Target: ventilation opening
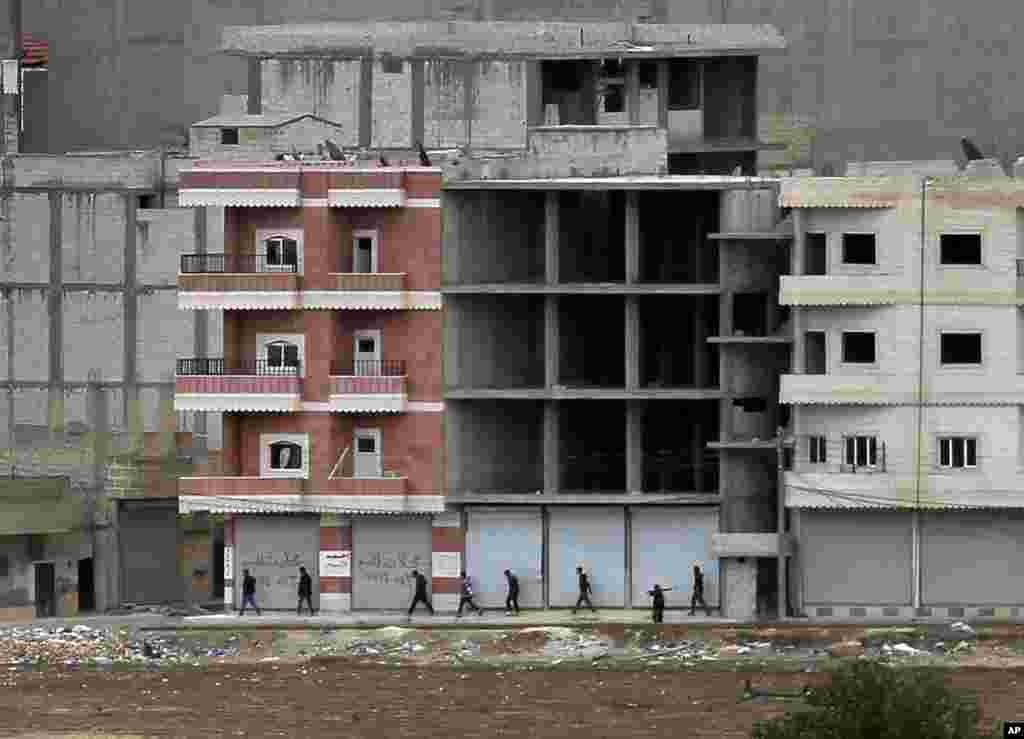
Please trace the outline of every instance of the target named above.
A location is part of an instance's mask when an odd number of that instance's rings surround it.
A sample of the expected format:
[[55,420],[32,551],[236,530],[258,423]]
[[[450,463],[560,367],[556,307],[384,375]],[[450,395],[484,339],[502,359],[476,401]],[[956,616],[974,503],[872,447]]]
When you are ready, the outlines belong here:
[[967,364],[974,365],[980,364],[982,359],[981,340],[981,333],[951,333],[941,335],[941,364],[946,365],[963,365]]
[[876,261],[876,247],[874,234],[843,234],[843,263],[848,264],[874,265]]
[[940,238],[940,247],[941,265],[980,265],[982,261],[981,254],[981,234],[943,234]]

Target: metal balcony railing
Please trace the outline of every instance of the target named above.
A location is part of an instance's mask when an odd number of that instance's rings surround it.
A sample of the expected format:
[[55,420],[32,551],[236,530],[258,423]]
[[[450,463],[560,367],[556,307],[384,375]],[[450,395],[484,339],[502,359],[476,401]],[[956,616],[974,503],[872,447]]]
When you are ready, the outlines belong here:
[[297,264],[268,264],[266,254],[240,254],[208,253],[206,254],[186,254],[181,256],[180,270],[182,274],[221,274],[225,273],[246,274],[269,273],[297,273]]
[[302,369],[301,364],[287,365],[282,366],[279,362],[271,362],[267,360],[254,360],[226,363],[223,358],[188,358],[177,360],[176,371],[178,375],[238,376],[272,376],[277,375],[302,377]]
[[406,362],[402,360],[348,360],[350,361],[332,363],[330,369],[330,376],[371,376],[400,377],[406,375]]

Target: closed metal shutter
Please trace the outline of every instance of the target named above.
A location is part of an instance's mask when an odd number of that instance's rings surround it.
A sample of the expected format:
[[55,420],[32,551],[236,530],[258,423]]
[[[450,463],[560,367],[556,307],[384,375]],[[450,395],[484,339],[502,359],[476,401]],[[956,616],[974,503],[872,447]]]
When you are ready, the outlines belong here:
[[711,553],[712,535],[718,531],[718,508],[681,507],[673,508],[645,507],[631,509],[632,602],[634,607],[650,607],[653,599],[646,593],[656,584],[674,589],[665,596],[666,606],[689,606],[692,592],[692,566],[699,561],[704,575],[704,596],[707,604],[718,604],[718,562]]
[[874,511],[818,511],[803,509],[800,514],[800,557],[804,571],[803,591],[805,605],[908,605],[912,603],[912,576],[911,563],[912,541],[911,514],[904,512]]
[[922,601],[925,606],[1008,605],[1020,603],[1024,587],[1024,511],[957,511],[921,513]]
[[470,509],[468,513],[468,527],[466,541],[466,568],[474,583],[479,605],[487,607],[504,607],[508,585],[503,572],[508,568],[519,578],[519,607],[541,607],[543,603],[542,562],[542,517],[540,509],[511,509]]
[[358,517],[353,520],[353,584],[352,601],[354,609],[392,610],[409,608],[414,591],[414,583],[409,573],[416,568],[430,580],[432,567],[432,539],[431,520],[426,516],[411,517],[387,516],[383,517]]
[[184,599],[184,584],[178,568],[178,547],[179,539],[177,501],[121,501],[119,511],[120,550],[123,579],[122,601],[129,603],[162,603],[179,602]]
[[590,577],[593,591],[591,598],[594,606],[619,607],[625,606],[625,547],[624,510],[620,507],[561,507],[550,509],[550,526],[549,539],[551,550],[549,577],[550,581],[549,599],[552,606],[574,606],[578,596],[576,567],[581,565]]
[[241,604],[242,571],[247,568],[256,579],[256,603],[262,609],[275,610],[296,609],[298,600],[299,567],[304,565],[313,580],[313,606],[318,609],[319,586],[318,581],[319,540],[319,516],[280,515],[274,516],[247,516],[236,519],[235,540],[235,602]]

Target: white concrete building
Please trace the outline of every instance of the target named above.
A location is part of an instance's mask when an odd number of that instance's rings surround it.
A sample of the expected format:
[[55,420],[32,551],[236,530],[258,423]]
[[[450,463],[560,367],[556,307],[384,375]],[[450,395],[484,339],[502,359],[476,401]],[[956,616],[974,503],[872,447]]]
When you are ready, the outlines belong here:
[[1020,492],[1024,410],[1024,296],[1019,287],[1024,244],[1024,179],[1007,176],[994,160],[980,160],[959,172],[952,162],[864,164],[850,167],[851,176],[840,178],[794,178],[782,181],[780,206],[793,209],[792,273],[780,279],[780,303],[791,308],[794,333],[791,373],[780,378],[780,401],[790,405],[795,443],[792,467],[785,474],[785,506],[796,547],[789,594],[795,611],[814,618],[941,617],[1018,617],[1024,601],[1024,494]]

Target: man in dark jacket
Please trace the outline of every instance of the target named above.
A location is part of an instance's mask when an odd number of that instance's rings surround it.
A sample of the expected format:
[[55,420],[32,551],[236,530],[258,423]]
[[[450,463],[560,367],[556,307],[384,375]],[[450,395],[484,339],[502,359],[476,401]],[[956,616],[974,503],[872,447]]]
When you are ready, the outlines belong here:
[[427,608],[431,615],[435,613],[428,598],[427,591],[427,581],[426,576],[414,569],[411,574],[415,582],[415,592],[413,600],[408,610],[408,616],[411,618],[416,605],[422,602]]
[[312,581],[311,577],[304,566],[299,566],[300,576],[298,586],[298,604],[297,615],[301,615],[302,606],[304,601],[308,606],[310,615],[313,615],[313,609],[311,600],[312,590]]
[[519,613],[518,596],[519,592],[519,584],[517,576],[512,573],[508,568],[504,572],[508,585],[508,591],[506,601],[506,615],[512,615],[513,611],[517,616]]
[[591,602],[590,597],[592,590],[589,579],[581,566],[576,568],[578,578],[579,596],[576,604],[572,611],[574,615],[584,602],[596,614],[596,610]]
[[240,616],[244,614],[247,604],[256,610],[258,616],[262,614],[255,601],[256,581],[247,568],[243,572],[242,595],[242,601],[241,608],[238,615]]
[[710,609],[707,605],[704,599],[704,580],[702,572],[698,564],[694,564],[693,569],[693,592],[691,600],[691,605],[690,616],[695,615],[695,609],[698,602],[705,609],[706,615],[710,616]]
[[655,584],[652,590],[647,592],[653,599],[652,607],[653,609],[653,623],[663,623],[663,619],[665,603],[664,593],[672,589],[670,588],[662,589],[659,584]]
[[478,615],[483,615],[483,610],[474,603],[472,585],[471,581],[464,569],[461,573],[462,584],[461,582],[461,593],[459,607],[456,615],[461,618],[463,607],[467,605]]

